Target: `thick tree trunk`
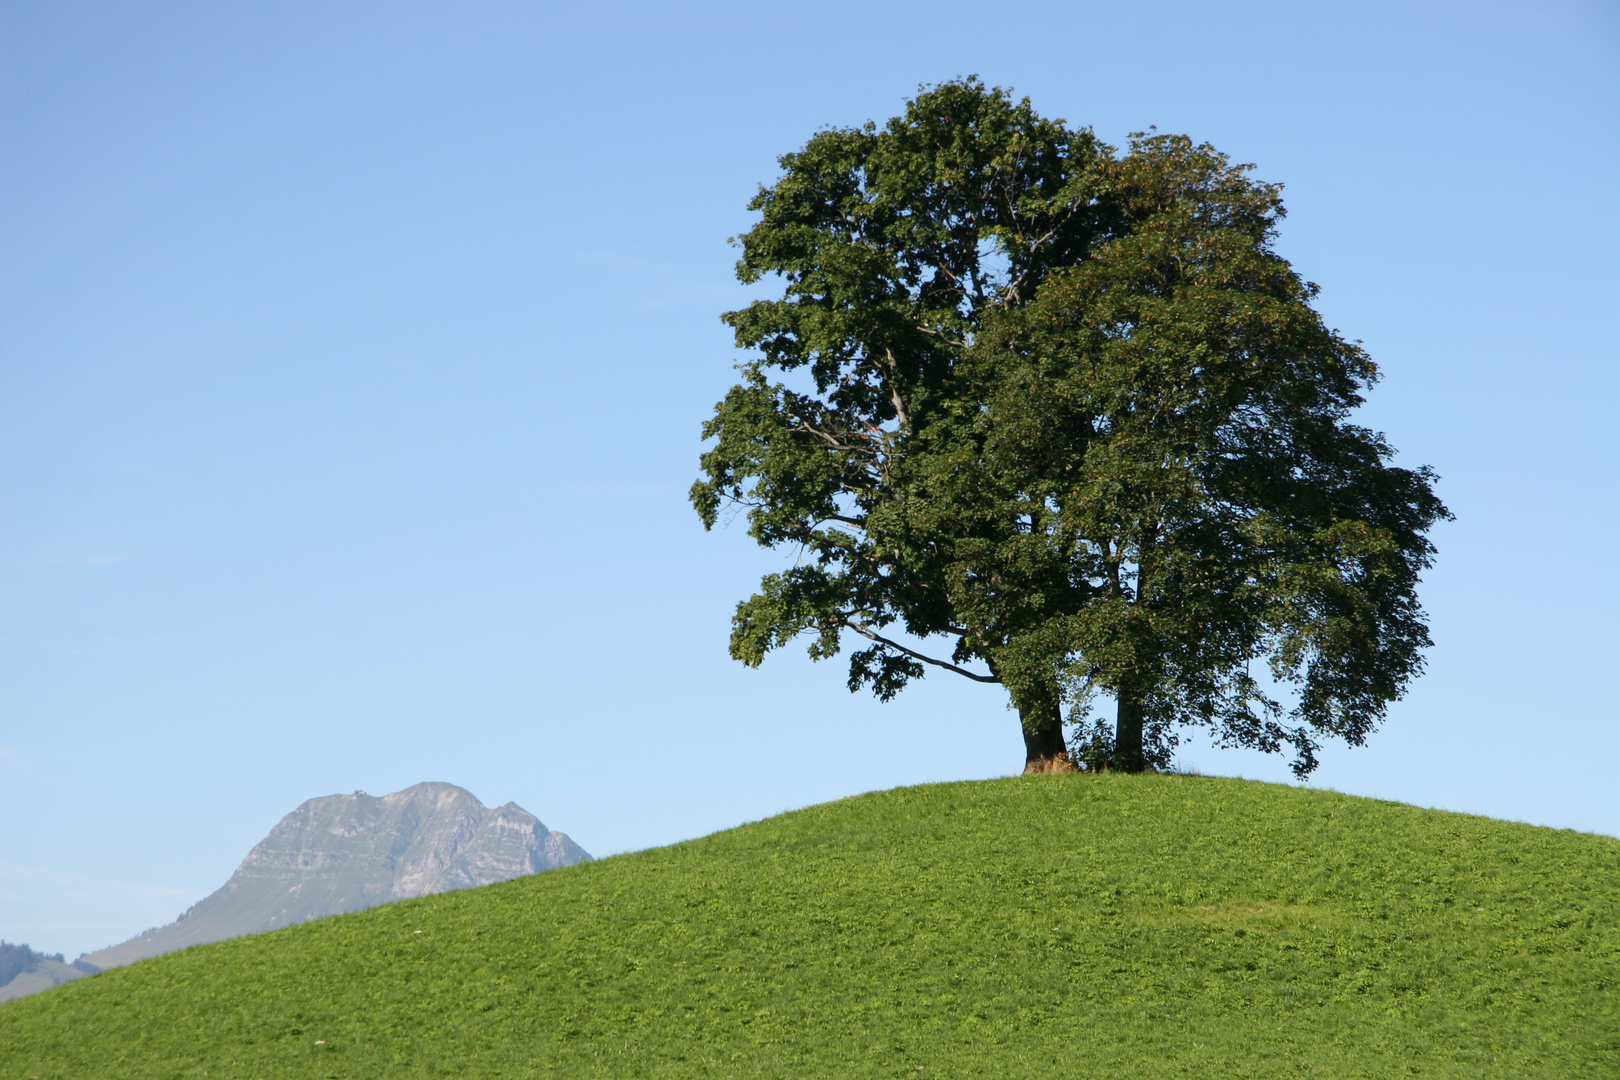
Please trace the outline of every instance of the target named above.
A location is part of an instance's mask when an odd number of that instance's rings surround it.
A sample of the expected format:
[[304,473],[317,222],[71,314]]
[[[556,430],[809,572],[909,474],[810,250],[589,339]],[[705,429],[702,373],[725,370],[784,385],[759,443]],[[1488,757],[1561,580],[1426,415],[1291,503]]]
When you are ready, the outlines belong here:
[[1144,755],[1143,734],[1143,713],[1141,699],[1125,691],[1120,691],[1118,697],[1118,708],[1113,752],[1108,767],[1114,771],[1136,773],[1144,771],[1147,766]]
[[1070,759],[1063,737],[1061,706],[1055,701],[1020,710],[1026,748],[1025,774],[1071,772],[1077,769]]

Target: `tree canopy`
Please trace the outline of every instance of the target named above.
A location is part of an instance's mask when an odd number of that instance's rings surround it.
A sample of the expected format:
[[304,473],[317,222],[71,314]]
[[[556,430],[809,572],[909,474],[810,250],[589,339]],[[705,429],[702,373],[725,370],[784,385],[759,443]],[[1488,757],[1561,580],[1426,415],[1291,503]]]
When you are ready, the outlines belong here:
[[[886,125],[820,131],[750,203],[761,219],[741,239],[740,280],[780,280],[783,293],[723,316],[752,358],[702,431],[711,440],[690,498],[708,528],[728,503],[746,508],[750,534],[763,546],[793,549],[798,559],[737,606],[729,649],[748,665],[804,634],[814,659],[832,658],[852,639],[847,684],[887,699],[932,668],[1005,687],[1022,724],[1029,771],[1070,768],[1065,717],[1084,764],[1132,771],[1167,764],[1182,725],[1207,727],[1222,744],[1293,751],[1296,774],[1308,775],[1323,736],[1361,744],[1420,670],[1429,639],[1415,586],[1434,554],[1425,532],[1446,515],[1429,470],[1396,468],[1386,440],[1349,420],[1378,371],[1362,349],[1327,327],[1311,305],[1317,291],[1271,249],[1283,210],[1279,189],[1184,136],[1137,134],[1122,152],[972,78],[925,89]],[[1096,693],[1116,699],[1114,725],[1088,719]]]

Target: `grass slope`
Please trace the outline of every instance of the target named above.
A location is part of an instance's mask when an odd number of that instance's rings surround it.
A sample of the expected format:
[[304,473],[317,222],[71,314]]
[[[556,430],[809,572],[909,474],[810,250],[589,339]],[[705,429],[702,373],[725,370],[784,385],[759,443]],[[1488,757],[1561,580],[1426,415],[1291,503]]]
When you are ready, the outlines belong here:
[[0,1007],[0,1080],[33,1077],[852,1077],[1620,1077],[1620,841],[1288,787],[1209,778],[1078,775],[906,788],[826,804],[693,841],[479,889],[431,897],[160,957]]

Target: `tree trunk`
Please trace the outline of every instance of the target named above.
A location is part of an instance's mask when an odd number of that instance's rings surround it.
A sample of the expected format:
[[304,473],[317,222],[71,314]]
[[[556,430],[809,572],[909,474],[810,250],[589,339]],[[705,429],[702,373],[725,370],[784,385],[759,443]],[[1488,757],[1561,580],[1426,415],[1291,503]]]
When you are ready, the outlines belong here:
[[1026,763],[1024,774],[1056,773],[1077,771],[1070,758],[1063,737],[1061,706],[1054,700],[1020,710],[1026,748]]
[[1109,764],[1110,770],[1132,773],[1143,772],[1147,767],[1144,754],[1143,735],[1143,712],[1141,699],[1125,691],[1120,691],[1118,695],[1118,708],[1113,752]]

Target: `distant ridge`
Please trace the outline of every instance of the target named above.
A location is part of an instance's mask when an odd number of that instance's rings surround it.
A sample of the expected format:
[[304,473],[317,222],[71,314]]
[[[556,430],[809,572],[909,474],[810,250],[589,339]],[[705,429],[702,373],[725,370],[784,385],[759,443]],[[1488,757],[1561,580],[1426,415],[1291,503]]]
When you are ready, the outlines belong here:
[[361,792],[310,799],[284,818],[247,856],[226,884],[182,914],[177,921],[81,958],[97,968],[112,968],[193,945],[246,935],[403,899],[494,883],[591,860],[591,856],[562,833],[550,831],[534,816],[512,802],[490,810],[466,789],[447,783],[427,782],[379,798]]
[[0,1002],[31,994],[97,972],[97,968],[81,959],[69,964],[61,953],[45,954],[36,952],[26,945],[13,944],[0,940]]

